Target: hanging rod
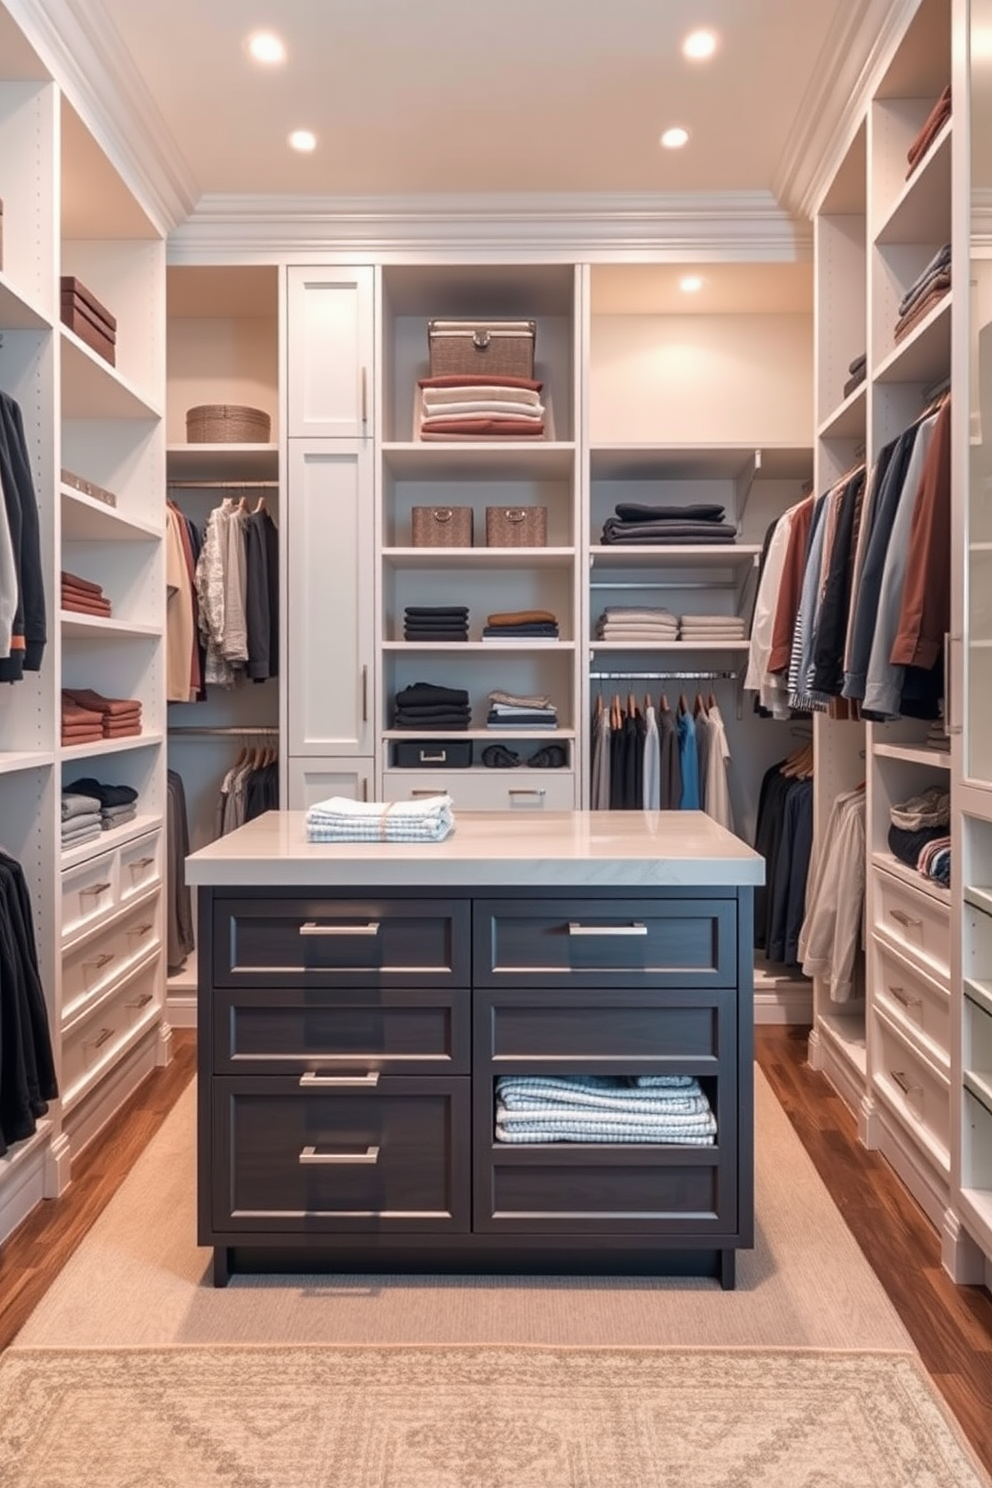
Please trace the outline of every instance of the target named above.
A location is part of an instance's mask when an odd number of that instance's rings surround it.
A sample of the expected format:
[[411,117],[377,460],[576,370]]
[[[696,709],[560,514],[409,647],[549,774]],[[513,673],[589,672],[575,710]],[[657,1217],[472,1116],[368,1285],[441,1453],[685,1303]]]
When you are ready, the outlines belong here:
[[279,489],[279,482],[270,480],[240,480],[236,479],[224,480],[184,480],[168,479],[167,484],[168,489],[220,489],[241,491],[251,489]]
[[641,590],[684,590],[707,589],[733,589],[737,587],[735,580],[728,580],[708,582],[695,580],[697,581],[651,581],[647,582],[631,581],[591,581],[588,587],[592,590],[624,590],[628,589]]
[[673,680],[708,680],[727,679],[736,680],[739,674],[736,670],[672,670],[668,671],[593,671],[588,674],[591,681],[617,680],[621,681],[626,680],[662,681]]
[[278,736],[279,730],[278,726],[267,725],[251,727],[252,726],[187,726],[169,727],[168,732],[169,736],[218,736],[243,737]]

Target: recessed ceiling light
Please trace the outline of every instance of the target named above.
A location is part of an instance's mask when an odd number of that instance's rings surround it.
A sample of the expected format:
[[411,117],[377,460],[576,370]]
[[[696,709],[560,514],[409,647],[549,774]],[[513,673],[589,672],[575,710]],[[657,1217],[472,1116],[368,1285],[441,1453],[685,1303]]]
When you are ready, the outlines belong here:
[[293,130],[289,137],[289,144],[295,150],[305,153],[312,152],[316,147],[317,141],[316,137],[311,131],[303,129]]
[[687,35],[682,44],[683,55],[689,60],[706,60],[714,55],[717,45],[717,38],[715,33],[707,29],[699,29]]
[[692,293],[697,292],[702,289],[703,281],[699,275],[687,275],[679,280],[679,286],[682,291],[686,293]]
[[680,149],[688,142],[689,134],[687,130],[680,126],[667,128],[661,136],[661,145],[668,149]]
[[255,32],[249,38],[247,44],[248,50],[253,59],[264,64],[273,65],[284,63],[286,59],[286,48],[281,39],[273,33],[267,32]]

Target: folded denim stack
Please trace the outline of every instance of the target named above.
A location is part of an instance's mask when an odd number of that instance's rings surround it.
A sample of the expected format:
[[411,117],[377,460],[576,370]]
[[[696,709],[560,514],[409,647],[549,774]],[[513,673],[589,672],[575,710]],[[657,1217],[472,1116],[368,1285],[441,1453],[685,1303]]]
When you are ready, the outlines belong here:
[[897,343],[918,324],[949,291],[951,284],[951,247],[949,243],[940,248],[906,292],[899,304],[897,320],[894,329],[894,338]]
[[670,610],[659,608],[616,605],[606,607],[596,623],[596,638],[600,640],[639,643],[647,642],[663,646],[678,640],[678,618]]
[[557,712],[554,704],[546,697],[523,697],[500,691],[493,691],[488,695],[489,705],[487,728],[526,730],[537,728],[555,729],[558,725]]
[[543,385],[540,381],[519,377],[476,374],[448,374],[420,379],[420,438],[424,440],[450,440],[508,438],[543,438],[545,433],[544,407],[540,397]]
[[601,539],[602,544],[667,545],[722,544],[735,542],[737,532],[736,526],[725,521],[725,507],[708,503],[679,506],[620,503],[615,506],[615,514],[604,522]]
[[469,730],[471,722],[471,708],[467,691],[429,683],[416,683],[395,693],[393,728],[426,732]]
[[469,609],[465,606],[406,606],[404,613],[404,640],[423,642],[467,642],[469,633]]
[[100,801],[93,795],[64,788],[61,794],[61,843],[63,852],[100,836],[102,829]]
[[138,791],[131,786],[120,784],[116,785],[106,784],[93,777],[83,777],[72,782],[66,788],[67,792],[80,794],[86,797],[95,799],[100,813],[100,828],[105,831],[121,826],[137,816]]
[[950,793],[945,787],[933,786],[903,803],[896,803],[890,808],[889,847],[897,858],[923,875],[947,887],[950,883],[951,856],[950,819]]
[[455,825],[450,794],[440,794],[414,801],[380,802],[359,802],[349,798],[333,797],[312,805],[307,811],[305,820],[308,842],[367,842],[378,843],[401,842],[439,842],[450,834]]
[[488,615],[486,624],[482,632],[482,641],[493,642],[516,639],[553,642],[559,640],[559,625],[555,613],[541,608],[509,612],[499,612]]

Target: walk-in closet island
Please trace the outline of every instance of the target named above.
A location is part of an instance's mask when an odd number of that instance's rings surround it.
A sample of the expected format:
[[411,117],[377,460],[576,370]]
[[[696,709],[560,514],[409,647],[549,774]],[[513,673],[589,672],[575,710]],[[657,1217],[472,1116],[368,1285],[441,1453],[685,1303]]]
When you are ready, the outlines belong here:
[[188,857],[185,874],[199,894],[199,1241],[215,1249],[215,1281],[222,1286],[234,1269],[704,1273],[733,1286],[736,1249],[753,1244],[753,888],[764,879],[761,857],[702,812],[562,812],[522,818],[502,812],[459,812],[454,832],[440,842],[309,842],[304,811],[269,812]]

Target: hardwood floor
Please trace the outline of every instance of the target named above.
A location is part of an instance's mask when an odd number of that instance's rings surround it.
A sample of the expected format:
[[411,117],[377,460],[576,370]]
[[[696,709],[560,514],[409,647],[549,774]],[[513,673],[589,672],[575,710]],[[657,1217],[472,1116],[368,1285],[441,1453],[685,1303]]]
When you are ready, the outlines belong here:
[[[956,1287],[941,1269],[938,1236],[884,1160],[858,1144],[854,1119],[825,1079],[806,1064],[806,1030],[794,1027],[762,1026],[756,1031],[757,1059],[823,1180],[913,1338],[923,1360],[988,1471],[992,1474],[992,1297],[985,1289]],[[177,1029],[172,1064],[150,1076],[106,1134],[95,1140],[76,1162],[72,1183],[63,1198],[40,1206],[0,1249],[0,1349],[7,1347],[168,1114],[195,1071],[195,1034]]]

